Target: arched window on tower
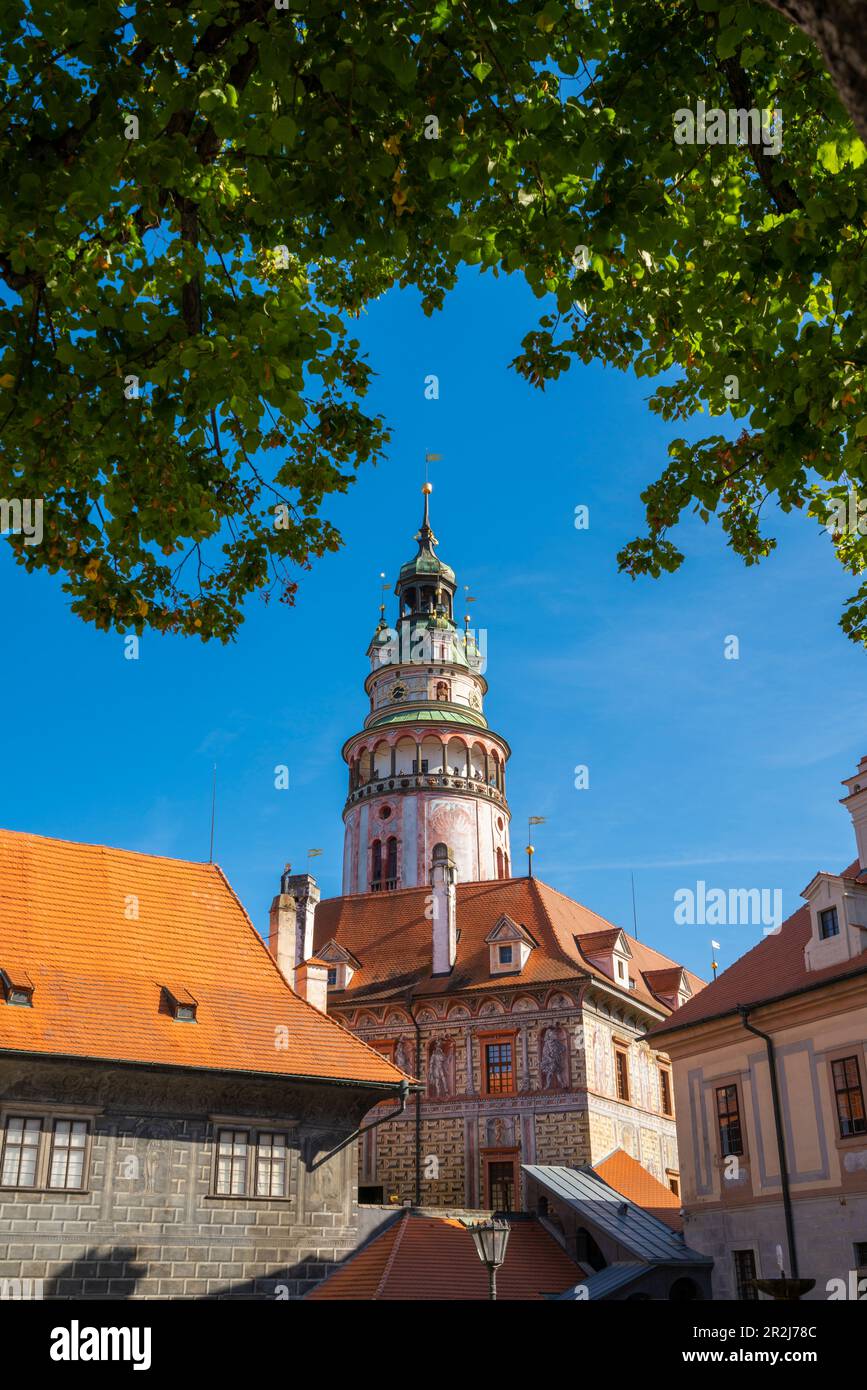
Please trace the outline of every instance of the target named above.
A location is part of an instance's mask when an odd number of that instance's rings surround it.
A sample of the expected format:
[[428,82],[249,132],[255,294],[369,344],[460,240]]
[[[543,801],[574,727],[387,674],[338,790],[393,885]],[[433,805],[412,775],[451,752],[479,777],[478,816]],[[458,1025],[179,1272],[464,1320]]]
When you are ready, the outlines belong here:
[[449,682],[445,680],[440,680],[436,682],[435,696],[438,701],[450,701],[450,691]]
[[382,884],[382,847],[381,840],[375,839],[372,844],[371,849],[371,891],[380,891]]
[[502,849],[498,847],[496,851],[497,871],[497,879],[504,879],[504,858]]
[[396,837],[393,836],[388,838],[386,846],[386,874],[385,889],[390,890],[397,888],[397,858],[398,842]]

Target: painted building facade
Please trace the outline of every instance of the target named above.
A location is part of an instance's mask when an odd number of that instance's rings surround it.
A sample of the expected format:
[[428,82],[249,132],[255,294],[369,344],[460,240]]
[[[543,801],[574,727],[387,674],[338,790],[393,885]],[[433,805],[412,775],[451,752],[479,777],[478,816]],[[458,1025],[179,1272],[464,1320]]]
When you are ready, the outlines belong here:
[[416,556],[400,569],[398,626],[388,629],[384,614],[370,647],[369,711],[364,728],[343,746],[350,772],[342,897],[322,901],[313,877],[285,872],[271,909],[269,948],[291,984],[310,968],[323,972],[328,1007],[355,1035],[424,1085],[403,1114],[372,1129],[360,1143],[359,1191],[368,1203],[397,1201],[446,1208],[521,1210],[527,1198],[522,1164],[596,1163],[621,1148],[674,1191],[679,1177],[671,1079],[666,1055],[641,1036],[703,985],[676,963],[534,877],[512,877],[505,782],[509,745],[486,725],[479,644],[457,631],[454,616],[456,573],[437,558],[427,488]]
[[867,758],[863,758],[856,774],[845,781],[859,857],[840,873],[818,872],[804,891],[805,905],[724,973],[670,1021],[653,1028],[650,1041],[669,1050],[673,1064],[687,1241],[714,1258],[713,1297],[724,1299],[754,1298],[750,1280],[792,1276],[815,1281],[807,1299],[867,1297],[867,816]]
[[[359,1037],[424,1083],[424,1093],[412,1100],[404,1116],[371,1130],[360,1145],[359,1189],[363,1200],[521,1211],[527,1202],[523,1163],[596,1163],[620,1147],[676,1192],[679,1179],[673,1092],[667,1055],[642,1040],[644,1032],[702,984],[680,967],[535,878],[458,885],[439,911],[436,872],[430,892],[404,889],[380,901],[371,896],[324,900],[315,911],[316,955],[330,967],[328,1005]],[[453,959],[445,971],[433,971],[439,926],[448,960],[448,912],[454,913]]]

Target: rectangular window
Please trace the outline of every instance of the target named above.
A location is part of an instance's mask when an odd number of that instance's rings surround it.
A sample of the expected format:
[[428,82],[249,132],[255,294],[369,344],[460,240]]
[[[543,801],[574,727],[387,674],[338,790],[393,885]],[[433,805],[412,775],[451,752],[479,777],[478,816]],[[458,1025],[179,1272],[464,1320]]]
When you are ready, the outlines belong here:
[[216,1160],[213,1195],[234,1197],[285,1198],[289,1196],[289,1149],[286,1135],[281,1132],[251,1130],[232,1128],[219,1128],[216,1138]]
[[263,1132],[258,1135],[257,1164],[257,1184],[256,1191],[258,1196],[284,1197],[286,1193],[287,1163],[286,1142],[284,1134]]
[[675,1175],[669,1175],[668,1180],[669,1187],[674,1196],[680,1196],[680,1190],[679,1177]]
[[0,1138],[0,1186],[62,1191],[67,1190],[81,1191],[85,1188],[87,1175],[88,1139],[91,1124],[88,1120],[39,1116],[8,1116]]
[[867,1133],[863,1094],[857,1056],[832,1061],[832,1068],[837,1114],[841,1138]]
[[82,1189],[84,1181],[84,1171],[88,1126],[85,1120],[56,1120],[51,1135],[48,1186],[53,1189]]
[[823,940],[837,936],[839,933],[839,924],[837,910],[835,906],[818,912],[820,937]]
[[744,1154],[737,1085],[731,1084],[716,1089],[717,1113],[721,1154],[724,1156]]
[[628,1102],[630,1098],[629,1083],[629,1072],[627,1052],[623,1048],[615,1047],[615,1064],[616,1092],[618,1099]]
[[499,946],[499,960],[500,964],[511,964],[513,957],[513,950],[512,946]]
[[755,1256],[752,1249],[736,1250],[732,1252],[735,1270],[736,1296],[738,1300],[758,1301],[758,1291],[752,1281],[756,1279],[756,1271]]
[[2,1168],[0,1172],[0,1185],[7,1187],[36,1187],[40,1137],[42,1126],[42,1119],[10,1116],[6,1123],[3,1146]]
[[511,1042],[489,1043],[485,1050],[487,1091],[493,1094],[514,1092],[513,1050]]
[[221,1129],[218,1138],[218,1154],[216,1184],[216,1190],[219,1195],[243,1195],[246,1191],[248,1132],[243,1130]]
[[863,1271],[867,1270],[867,1241],[862,1242],[854,1242],[854,1248],[855,1264],[858,1271]]
[[488,1199],[491,1209],[495,1212],[512,1212],[515,1208],[515,1180],[514,1163],[510,1162],[489,1162],[487,1167],[488,1177]]
[[669,1071],[665,1068],[660,1068],[659,1072],[660,1080],[660,1096],[662,1113],[667,1116],[672,1116],[674,1112],[673,1107],[671,1083],[671,1077]]
[[328,987],[335,987],[337,983],[337,968],[329,968],[327,974],[327,983]]

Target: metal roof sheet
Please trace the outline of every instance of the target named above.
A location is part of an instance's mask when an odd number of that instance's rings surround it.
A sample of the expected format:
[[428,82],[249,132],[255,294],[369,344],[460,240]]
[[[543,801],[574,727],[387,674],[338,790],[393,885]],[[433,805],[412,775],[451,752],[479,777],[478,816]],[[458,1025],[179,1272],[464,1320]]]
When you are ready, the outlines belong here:
[[616,1262],[599,1271],[563,1293],[552,1296],[552,1301],[598,1301],[607,1298],[614,1292],[629,1285],[642,1275],[646,1275],[653,1266],[646,1263],[632,1262]]
[[636,1204],[609,1187],[592,1169],[542,1165],[523,1165],[525,1171],[558,1199],[563,1200],[589,1224],[597,1228],[644,1261],[668,1263],[712,1263],[710,1258],[689,1248],[679,1234]]

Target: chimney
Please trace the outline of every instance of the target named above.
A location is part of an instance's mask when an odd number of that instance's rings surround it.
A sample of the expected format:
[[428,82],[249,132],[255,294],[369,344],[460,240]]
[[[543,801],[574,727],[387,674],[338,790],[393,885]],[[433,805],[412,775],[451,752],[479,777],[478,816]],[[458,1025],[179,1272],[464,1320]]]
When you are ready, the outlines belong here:
[[314,878],[308,874],[291,875],[288,871],[281,876],[281,891],[271,904],[268,947],[286,981],[295,989],[296,985],[295,975],[297,968],[313,954],[313,930],[315,909],[320,897],[320,890]]
[[841,799],[841,804],[845,805],[851,816],[855,833],[858,853],[858,859],[861,869],[867,869],[867,755],[860,759],[858,771],[854,776],[844,780],[843,784],[848,790],[848,795]]
[[329,967],[326,962],[314,957],[306,960],[297,967],[295,974],[295,986],[297,993],[309,1003],[322,1012],[327,1014],[327,979]]
[[432,890],[431,901],[433,960],[432,974],[437,975],[449,974],[455,964],[457,940],[456,911],[456,886],[457,872],[451,851],[443,842],[434,845],[430,875]]

